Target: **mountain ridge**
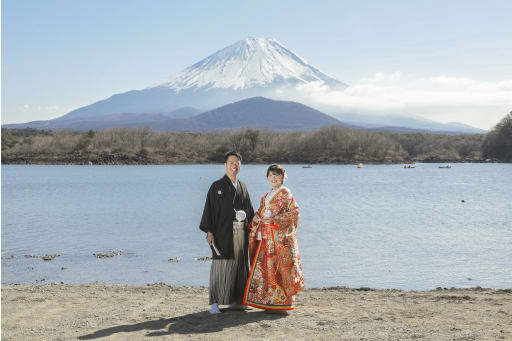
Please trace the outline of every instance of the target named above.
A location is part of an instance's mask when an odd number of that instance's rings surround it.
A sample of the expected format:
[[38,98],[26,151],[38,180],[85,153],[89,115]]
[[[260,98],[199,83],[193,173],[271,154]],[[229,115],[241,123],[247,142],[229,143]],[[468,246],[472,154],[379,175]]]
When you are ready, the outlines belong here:
[[91,117],[128,112],[151,113],[162,111],[171,111],[186,106],[192,106],[204,111],[210,110],[226,104],[252,97],[261,96],[277,99],[281,99],[277,94],[279,89],[295,90],[295,85],[316,82],[321,82],[333,88],[345,88],[347,85],[326,74],[307,62],[275,39],[249,38],[237,42],[222,49],[195,63],[164,82],[139,90],[131,90],[123,93],[115,94],[107,98],[74,110],[56,119],[70,119]]
[[[311,105],[302,92],[311,83],[320,83],[328,88],[345,89],[347,85],[316,68],[275,39],[247,38],[219,50],[188,67],[168,80],[141,90],[132,90],[114,95],[86,106],[78,108],[53,120],[3,125],[7,127],[33,127],[45,129],[102,129],[119,125],[127,126],[144,125],[153,126],[168,119],[187,119],[192,115],[182,109],[186,107],[193,108],[194,113],[210,111],[226,105],[256,97],[262,97],[274,100],[301,102]],[[377,117],[366,116],[367,123],[363,120],[364,115],[356,115],[355,119],[349,115],[326,112],[348,126],[379,128],[387,126],[424,130],[459,131],[466,133],[481,133],[486,131],[458,123],[446,124],[411,118],[383,121]],[[168,114],[181,110],[181,114]],[[177,124],[184,128],[184,122]],[[303,90],[296,89],[299,84]],[[174,127],[168,122],[169,129]],[[255,118],[245,117],[250,121]],[[294,100],[300,97],[304,100]],[[326,114],[321,109],[320,114]]]
[[449,126],[441,124],[430,129],[425,129],[396,125],[370,125],[362,123],[342,121],[327,114],[298,102],[274,100],[262,97],[253,97],[221,106],[212,110],[202,112],[194,108],[182,108],[168,113],[140,114],[132,113],[114,114],[96,118],[87,117],[82,119],[66,120],[35,121],[27,124],[14,124],[4,125],[3,128],[14,129],[29,127],[48,130],[55,130],[66,129],[76,131],[99,130],[117,127],[135,128],[145,126],[154,131],[194,132],[209,132],[225,130],[235,130],[243,128],[281,132],[302,131],[311,131],[325,126],[334,125],[361,130],[376,131],[396,133],[419,133],[452,135],[457,134],[470,134],[479,132],[463,132],[454,130]]
[[[221,130],[234,130],[242,128],[248,128],[281,132],[286,131],[310,131],[324,126],[333,125],[347,126],[338,120],[317,110],[297,102],[287,101],[279,101],[261,97],[255,97],[224,105],[204,113],[197,113],[189,108],[189,115],[176,117],[163,114],[134,114],[130,113],[109,115],[106,120],[105,117],[68,120],[36,121],[30,126],[42,129],[67,129],[81,131],[105,129],[118,126],[132,128],[144,125],[155,131],[209,132]],[[5,125],[4,128],[23,128],[23,125]],[[145,121],[137,121],[142,117]]]

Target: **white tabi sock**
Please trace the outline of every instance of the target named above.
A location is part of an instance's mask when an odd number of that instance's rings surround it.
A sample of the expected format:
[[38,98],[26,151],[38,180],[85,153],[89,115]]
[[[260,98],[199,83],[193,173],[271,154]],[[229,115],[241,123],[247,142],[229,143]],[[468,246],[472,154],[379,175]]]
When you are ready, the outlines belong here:
[[210,314],[217,314],[222,312],[220,311],[217,303],[215,303],[211,305],[211,309],[209,311]]

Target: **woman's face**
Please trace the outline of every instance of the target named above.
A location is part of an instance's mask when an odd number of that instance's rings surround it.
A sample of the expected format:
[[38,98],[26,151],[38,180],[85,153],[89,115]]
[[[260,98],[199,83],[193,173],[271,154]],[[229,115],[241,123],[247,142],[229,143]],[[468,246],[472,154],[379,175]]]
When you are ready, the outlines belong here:
[[275,188],[280,186],[283,182],[283,175],[278,174],[272,171],[271,171],[268,176],[268,180],[272,187]]

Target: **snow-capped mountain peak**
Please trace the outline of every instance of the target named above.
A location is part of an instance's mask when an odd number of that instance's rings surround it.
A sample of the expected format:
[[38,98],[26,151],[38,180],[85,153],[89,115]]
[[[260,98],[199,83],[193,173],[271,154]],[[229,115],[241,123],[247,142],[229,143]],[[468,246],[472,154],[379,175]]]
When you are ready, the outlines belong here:
[[330,86],[345,86],[344,84],[322,72],[307,62],[275,39],[255,38],[247,38],[220,50],[184,70],[167,81],[156,86],[172,88],[178,92],[185,89],[216,88],[246,89],[256,86],[262,86],[267,87],[282,83],[295,84],[304,84],[315,81],[321,81]]

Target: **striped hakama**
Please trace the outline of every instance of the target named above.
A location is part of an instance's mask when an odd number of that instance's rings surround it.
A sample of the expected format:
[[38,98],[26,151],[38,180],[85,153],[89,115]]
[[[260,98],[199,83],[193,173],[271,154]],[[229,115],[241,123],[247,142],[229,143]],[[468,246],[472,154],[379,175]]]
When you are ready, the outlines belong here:
[[241,304],[243,300],[243,296],[249,270],[248,265],[245,261],[244,252],[245,235],[243,223],[239,225],[242,228],[233,228],[233,237],[234,259],[213,259],[210,274],[209,304],[217,303],[223,305],[235,303]]

